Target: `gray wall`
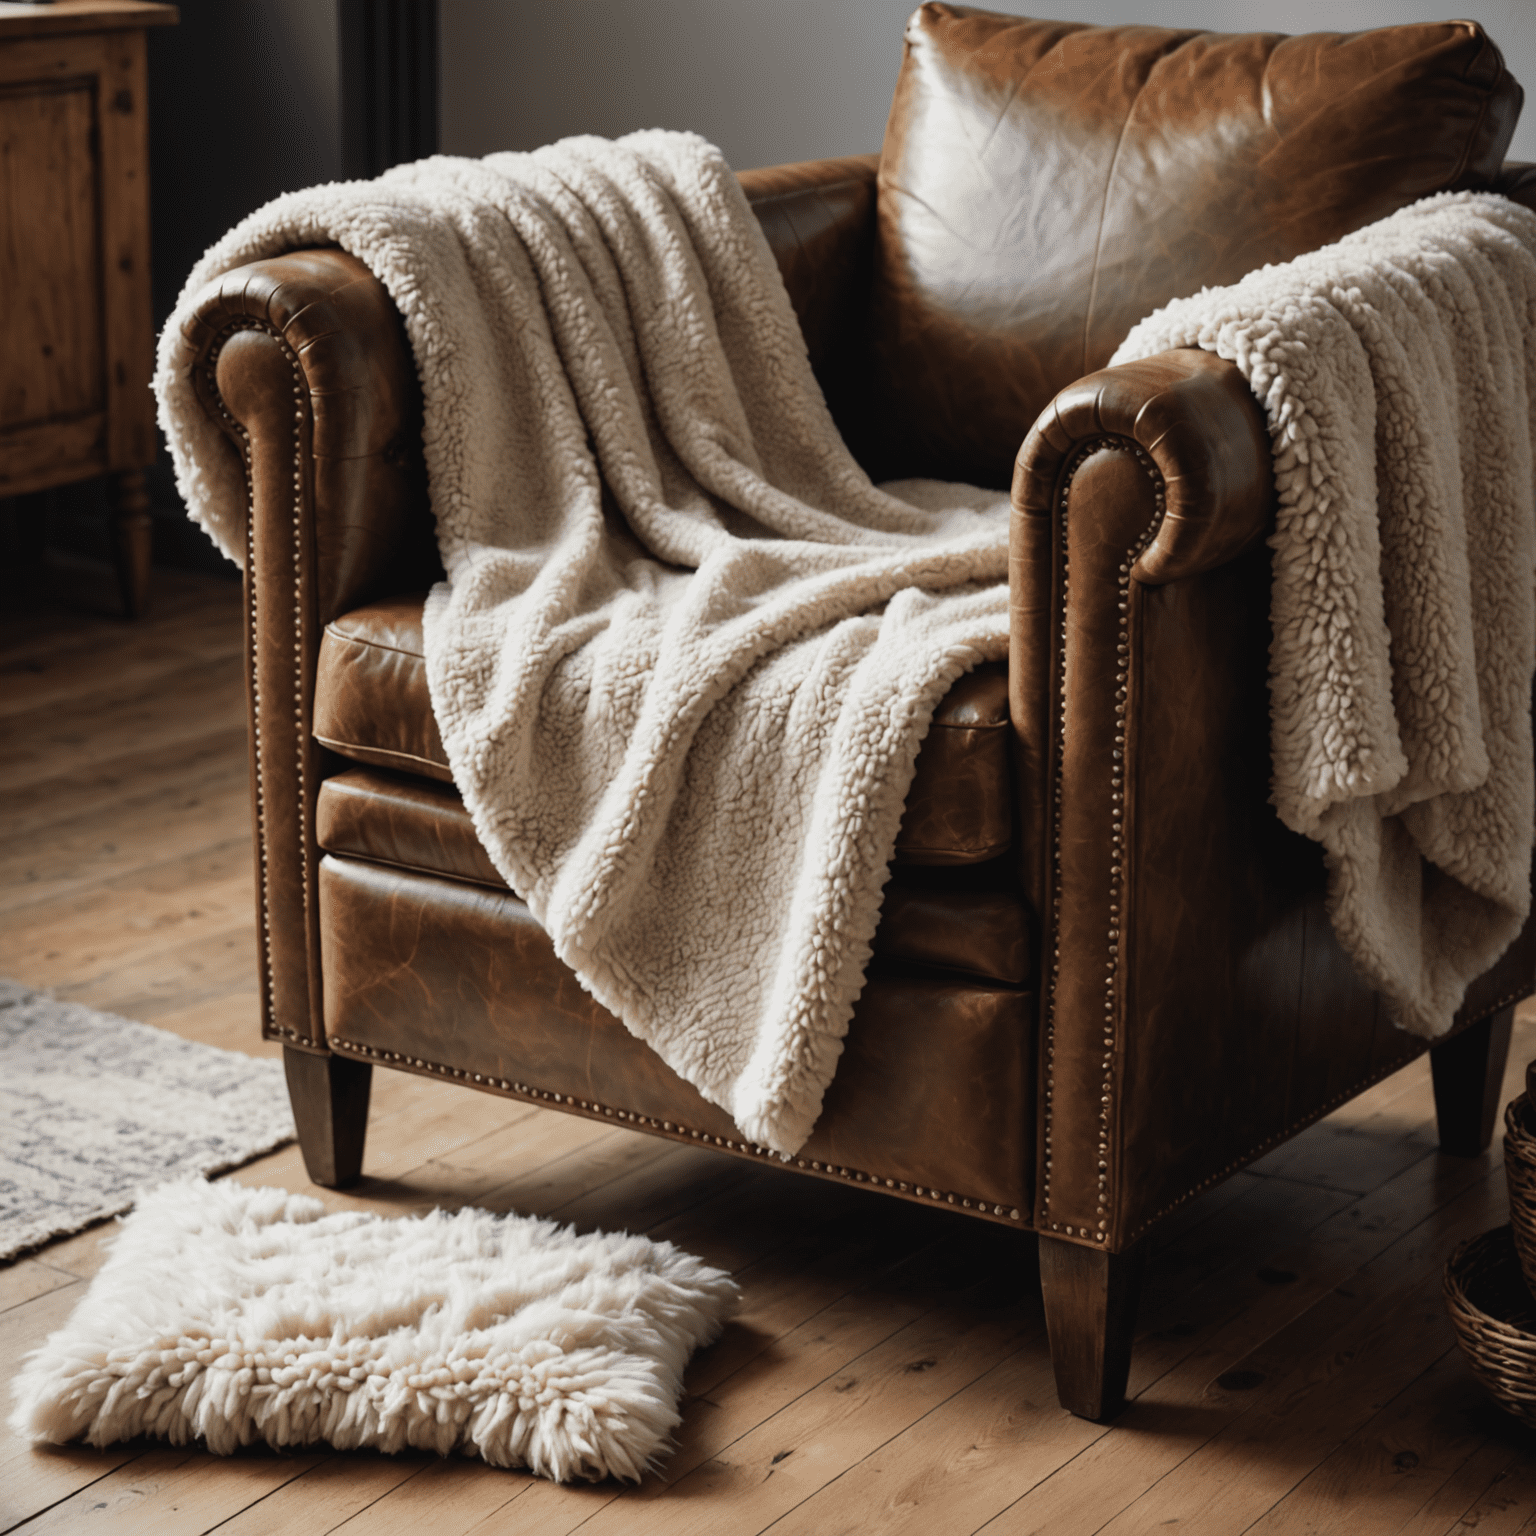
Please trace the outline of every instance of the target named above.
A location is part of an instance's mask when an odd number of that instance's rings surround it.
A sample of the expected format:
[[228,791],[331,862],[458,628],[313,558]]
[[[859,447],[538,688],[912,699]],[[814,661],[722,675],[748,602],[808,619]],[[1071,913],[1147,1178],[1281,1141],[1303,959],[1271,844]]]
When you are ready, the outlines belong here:
[[[503,148],[530,148],[579,131],[612,136],[643,127],[693,128],[718,144],[736,168],[878,149],[900,59],[903,24],[915,0],[465,0],[442,0],[442,149],[449,153],[476,155]],[[1532,97],[1510,155],[1536,161],[1536,0],[1191,0],[1049,0],[1031,14],[1098,23],[1137,22],[1232,31],[1357,30],[1400,22],[1469,16],[1483,23]],[[1025,5],[993,0],[996,9],[1023,11]]]
[[[231,225],[278,194],[342,176],[336,0],[179,0],[180,24],[149,31],[149,69],[153,287],[157,330],[167,317],[194,261]],[[176,493],[167,454],[162,450],[150,472],[156,563],[223,571],[233,570],[186,517]],[[106,556],[103,492],[100,482],[87,482],[56,492],[50,516],[50,541],[75,553]]]
[[180,25],[149,32],[152,229],[157,320],[165,317],[196,258],[235,222],[276,195],[341,176],[338,38],[335,0],[179,0]]

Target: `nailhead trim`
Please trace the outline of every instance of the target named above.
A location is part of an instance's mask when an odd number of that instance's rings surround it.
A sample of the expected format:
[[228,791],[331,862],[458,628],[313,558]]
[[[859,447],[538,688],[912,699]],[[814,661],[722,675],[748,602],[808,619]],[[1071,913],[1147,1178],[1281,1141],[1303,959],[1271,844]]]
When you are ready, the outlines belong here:
[[[1163,479],[1147,452],[1135,440],[1107,435],[1088,439],[1077,448],[1063,473],[1057,502],[1062,586],[1060,642],[1055,660],[1055,686],[1052,691],[1058,707],[1052,746],[1052,812],[1050,849],[1052,942],[1044,1011],[1045,1047],[1042,1092],[1042,1167],[1040,1181],[1040,1224],[1042,1229],[1106,1243],[1111,1208],[1110,1143],[1114,1108],[1116,1031],[1121,1001],[1118,985],[1126,872],[1125,814],[1128,753],[1126,730],[1130,671],[1131,569],[1158,532],[1167,505]],[[1055,1007],[1060,970],[1062,784],[1067,711],[1066,658],[1070,596],[1068,521],[1071,484],[1085,459],[1104,448],[1132,454],[1153,485],[1155,508],[1154,519],[1130,548],[1118,567],[1116,657],[1114,704],[1115,720],[1110,779],[1112,869],[1110,874],[1104,993],[1104,1026],[1099,1125],[1096,1229],[1050,1221],[1054,1090]]]
[[291,1027],[279,1024],[274,1021],[264,1021],[262,1029],[263,1039],[278,1039],[323,1050],[328,1043],[323,1039],[316,1039],[303,1034]]
[[[254,570],[254,492],[250,474],[251,446],[247,428],[227,409],[217,388],[216,369],[224,346],[234,334],[257,330],[272,337],[281,348],[291,367],[295,425],[292,500],[293,509],[295,642],[293,652],[295,699],[295,757],[301,807],[308,803],[303,706],[303,647],[304,615],[302,585],[304,525],[303,521],[304,427],[307,390],[301,362],[283,335],[274,327],[251,319],[232,325],[215,339],[199,365],[205,376],[204,399],[214,403],[225,426],[240,448],[247,493],[247,572]],[[255,664],[257,641],[254,581],[248,580],[247,620],[251,659],[253,794],[258,860],[258,897],[262,940],[260,947],[265,986],[263,1037],[287,1040],[323,1050],[327,1041],[276,1022],[270,1015],[276,984],[271,961],[271,902],[265,784],[263,775],[259,678]],[[312,895],[308,878],[300,881],[307,933],[311,925]],[[300,862],[307,861],[308,851],[301,841]]]
[[435,1075],[537,1102],[561,1104],[596,1117],[608,1118],[729,1150],[780,1166],[791,1166],[854,1183],[865,1184],[917,1199],[957,1207],[1023,1226],[1027,1224],[1020,1209],[909,1183],[813,1159],[785,1158],[757,1144],[712,1135],[670,1120],[658,1119],[571,1095],[445,1065],[419,1057],[384,1050],[331,1035],[328,1042],[332,1049],[393,1067]]
[[[270,1015],[274,983],[270,961],[270,873],[267,852],[266,802],[261,749],[262,740],[259,678],[255,662],[257,651],[257,618],[252,583],[247,582],[246,617],[249,643],[251,703],[250,723],[252,746],[253,800],[258,866],[259,915],[262,941],[259,947],[265,986],[264,1013]],[[247,473],[247,520],[246,533],[247,571],[253,569],[255,560],[253,498]],[[264,1036],[283,1031],[268,1018],[263,1019]],[[212,360],[216,366],[216,352]]]

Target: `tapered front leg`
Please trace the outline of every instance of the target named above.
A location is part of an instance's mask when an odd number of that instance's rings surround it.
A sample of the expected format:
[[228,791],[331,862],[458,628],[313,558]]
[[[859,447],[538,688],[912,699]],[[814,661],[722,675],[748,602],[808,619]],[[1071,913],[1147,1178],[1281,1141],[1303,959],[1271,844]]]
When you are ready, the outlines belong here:
[[360,1176],[366,1135],[372,1066],[367,1063],[285,1047],[284,1058],[289,1094],[306,1169],[312,1181],[324,1187],[345,1188],[355,1183]]
[[1499,1109],[1514,1014],[1513,1004],[1432,1048],[1430,1055],[1435,1102],[1441,1151],[1454,1156],[1475,1157],[1489,1147]]
[[1142,1245],[1118,1254],[1041,1235],[1039,1239],[1039,1267],[1053,1366],[1060,1404],[1078,1416],[1101,1422],[1115,1416],[1124,1405],[1144,1253]]

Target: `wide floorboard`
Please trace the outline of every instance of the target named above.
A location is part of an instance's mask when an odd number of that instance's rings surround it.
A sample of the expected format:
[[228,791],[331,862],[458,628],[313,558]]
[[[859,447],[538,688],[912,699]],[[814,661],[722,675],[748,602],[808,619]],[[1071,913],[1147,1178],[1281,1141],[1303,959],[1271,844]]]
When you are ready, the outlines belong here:
[[[377,1072],[365,1181],[326,1204],[402,1213],[471,1202],[664,1236],[735,1272],[744,1293],[740,1315],[690,1369],[677,1453],[643,1485],[563,1488],[466,1460],[254,1451],[227,1459],[160,1445],[33,1451],[0,1430],[0,1531],[136,1533],[567,1533],[675,1536],[1110,1533],[1344,1532],[1352,1536],[1536,1533],[1536,1441],[1485,1401],[1458,1354],[1440,1301],[1440,1270],[1453,1243],[1505,1219],[1499,1148],[1470,1163],[1437,1154],[1427,1065],[1408,1068],[1182,1212],[1164,1233],[1150,1268],[1127,1412],[1108,1429],[1071,1418],[1055,1404],[1031,1240],[1013,1232],[433,1082]],[[154,615],[135,627],[115,620],[105,572],[75,565],[0,618],[0,974],[221,1046],[274,1055],[258,1036],[238,588],[212,579],[157,572]],[[0,1270],[0,1357],[5,1373],[71,1311],[101,1261],[109,1226],[61,1240]],[[247,1183],[310,1188],[292,1146],[230,1175]],[[1536,1011],[1519,1020],[1506,1095],[1536,1048]]]

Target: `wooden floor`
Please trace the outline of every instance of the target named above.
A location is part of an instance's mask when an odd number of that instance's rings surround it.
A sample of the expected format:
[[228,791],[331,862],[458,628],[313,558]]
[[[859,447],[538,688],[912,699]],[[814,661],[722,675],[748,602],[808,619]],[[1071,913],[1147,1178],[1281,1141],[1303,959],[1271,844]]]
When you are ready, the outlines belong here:
[[[1074,1420],[1055,1405],[1031,1240],[1016,1233],[420,1079],[378,1071],[365,1182],[327,1204],[401,1212],[471,1202],[664,1236],[734,1271],[744,1290],[741,1317],[690,1368],[678,1453],[645,1485],[562,1488],[467,1461],[260,1452],[227,1459],[150,1445],[39,1452],[0,1438],[0,1531],[136,1533],[559,1533],[689,1536],[990,1533],[1310,1532],[1502,1535],[1536,1529],[1536,1441],[1485,1403],[1456,1351],[1439,1296],[1441,1267],[1453,1242],[1505,1219],[1499,1155],[1462,1163],[1436,1154],[1427,1068],[1409,1068],[1181,1213],[1152,1261],[1132,1377],[1135,1404],[1109,1429]],[[237,588],[159,572],[153,618],[133,628],[103,615],[111,593],[98,572],[79,568],[0,616],[0,973],[218,1045],[273,1055],[258,1039]],[[0,1357],[6,1372],[71,1311],[102,1258],[100,1227],[0,1269]],[[251,1163],[236,1179],[308,1188],[296,1148]],[[1512,1062],[1536,1053],[1536,1018],[1519,1024]]]

